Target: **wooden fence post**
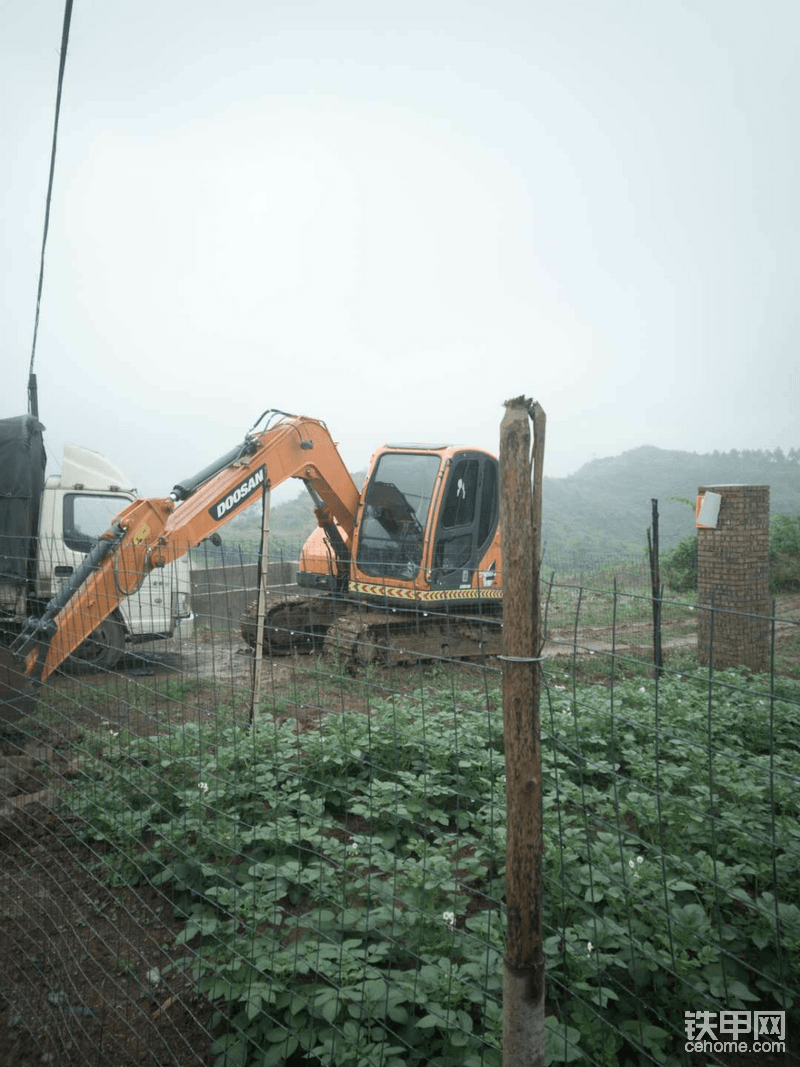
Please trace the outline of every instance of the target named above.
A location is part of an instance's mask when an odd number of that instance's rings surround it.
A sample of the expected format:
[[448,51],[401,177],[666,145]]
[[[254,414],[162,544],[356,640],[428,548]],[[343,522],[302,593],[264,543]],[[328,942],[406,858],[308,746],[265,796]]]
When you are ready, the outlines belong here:
[[[507,928],[503,999],[503,1067],[543,1067],[545,1054],[544,961],[542,946],[542,785],[539,698],[541,682],[541,639],[539,581],[541,533],[541,489],[546,415],[539,405],[521,397],[506,402],[500,441],[500,512],[503,571],[503,709],[507,790],[506,908]],[[534,428],[533,487],[531,483],[530,418]]]

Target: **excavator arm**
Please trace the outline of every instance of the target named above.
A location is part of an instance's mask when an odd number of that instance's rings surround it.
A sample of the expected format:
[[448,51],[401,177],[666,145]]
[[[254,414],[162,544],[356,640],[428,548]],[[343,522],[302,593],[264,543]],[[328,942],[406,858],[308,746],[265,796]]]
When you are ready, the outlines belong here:
[[[263,489],[276,487],[289,478],[303,479],[312,494],[318,523],[326,529],[338,525],[344,553],[350,553],[354,534],[359,493],[323,421],[276,412],[265,412],[258,422],[266,416],[279,419],[262,432],[250,431],[242,444],[188,480],[178,483],[167,498],[137,499],[121,512],[81,565],[51,601],[42,617],[29,620],[0,665],[0,683],[18,693],[24,682],[44,681],[126,597],[136,592],[150,571],[167,565],[210,536],[245,507],[262,497]],[[0,702],[14,703],[0,692]]]

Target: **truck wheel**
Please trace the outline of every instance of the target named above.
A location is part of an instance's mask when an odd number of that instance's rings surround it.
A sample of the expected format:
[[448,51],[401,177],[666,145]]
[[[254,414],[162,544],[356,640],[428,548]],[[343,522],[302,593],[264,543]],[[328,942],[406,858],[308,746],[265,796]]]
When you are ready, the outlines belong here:
[[87,668],[110,670],[116,667],[122,657],[125,646],[125,632],[123,622],[112,614],[100,624],[66,660],[65,666],[69,671],[74,672]]

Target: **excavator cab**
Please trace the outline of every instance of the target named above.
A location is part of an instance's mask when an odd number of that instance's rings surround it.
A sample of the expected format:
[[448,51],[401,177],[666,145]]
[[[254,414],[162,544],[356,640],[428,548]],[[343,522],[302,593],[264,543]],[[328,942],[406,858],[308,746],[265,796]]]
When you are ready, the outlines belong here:
[[351,592],[387,598],[429,600],[440,602],[471,599],[467,591],[474,590],[476,599],[483,599],[483,590],[499,585],[498,461],[488,453],[449,446],[414,446],[387,446],[373,458],[370,475],[362,495],[362,506],[355,540]]
[[[444,606],[448,601],[495,600],[499,603],[501,581],[499,531],[498,464],[494,456],[478,450],[443,446],[386,446],[373,456],[367,481],[362,491],[348,589],[360,599],[435,601]],[[336,589],[337,562],[334,548],[325,531],[319,526],[308,539],[302,550],[297,581],[301,587],[332,591]]]

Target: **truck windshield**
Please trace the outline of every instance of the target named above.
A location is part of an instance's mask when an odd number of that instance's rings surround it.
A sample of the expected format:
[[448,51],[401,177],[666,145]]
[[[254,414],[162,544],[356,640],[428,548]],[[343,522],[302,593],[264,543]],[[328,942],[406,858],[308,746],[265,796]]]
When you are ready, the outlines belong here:
[[112,519],[127,506],[130,501],[129,497],[113,495],[68,493],[64,496],[63,511],[63,533],[64,541],[69,548],[75,551],[86,553],[90,551],[100,535],[109,529]]
[[433,490],[440,464],[440,456],[420,453],[387,453],[380,457],[367,490],[359,540],[357,563],[362,572],[377,577],[389,577],[411,580],[416,577],[421,565],[425,531]]

